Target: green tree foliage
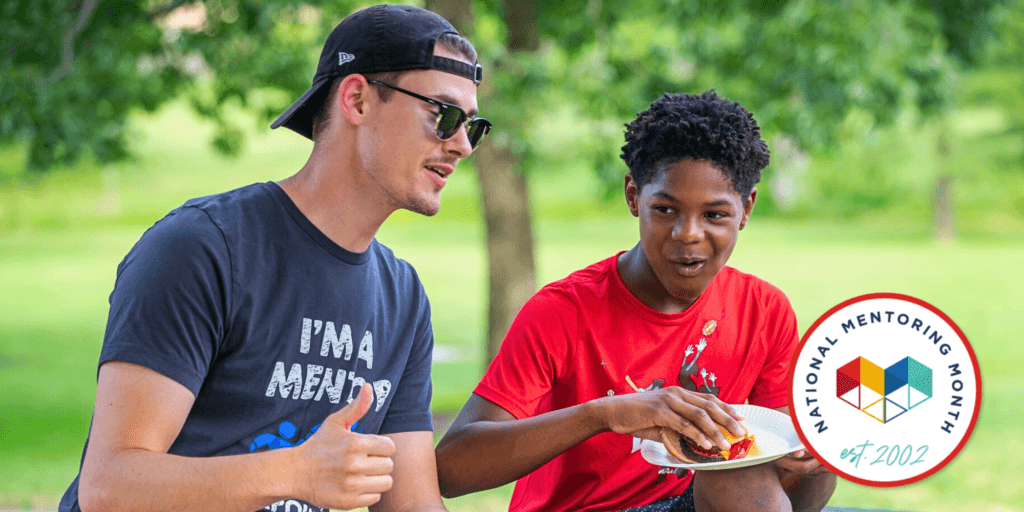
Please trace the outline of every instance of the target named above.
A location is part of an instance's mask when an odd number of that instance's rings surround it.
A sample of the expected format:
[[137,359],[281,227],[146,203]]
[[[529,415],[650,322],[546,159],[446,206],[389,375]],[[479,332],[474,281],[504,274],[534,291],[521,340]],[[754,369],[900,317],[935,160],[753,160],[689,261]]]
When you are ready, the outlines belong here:
[[[840,2],[783,1],[771,3],[738,1],[708,3],[693,1],[655,1],[640,3],[557,2],[540,18],[549,42],[546,68],[536,71],[548,76],[549,83],[558,84],[551,99],[556,102],[574,98],[581,106],[581,114],[592,119],[627,119],[665,92],[699,92],[711,89],[750,108],[768,134],[787,134],[808,149],[822,149],[836,140],[842,121],[852,112],[865,112],[879,125],[889,124],[907,106],[930,115],[948,106],[956,70],[941,33],[938,16],[914,3],[855,0]],[[605,151],[594,155],[595,168],[616,182],[622,170],[616,160],[621,130],[606,130]]]
[[[508,17],[509,4],[496,0],[477,0],[475,40],[486,58],[494,63],[495,97],[503,98],[487,109],[505,134],[495,138],[523,156],[526,169],[533,167],[544,142],[529,138],[534,125],[550,122],[546,114],[569,108],[592,133],[582,136],[586,156],[601,175],[618,182],[617,148],[623,122],[665,92],[715,90],[753,109],[767,133],[786,133],[807,148],[822,148],[834,141],[839,123],[852,111],[864,111],[882,126],[908,105],[930,114],[947,107],[957,62],[975,63],[992,52],[991,37],[999,27],[1019,22],[1019,0],[852,0],[836,1],[674,0],[537,2],[535,16]],[[356,5],[352,1],[248,0],[52,0],[4,0],[0,5],[0,104],[0,142],[26,142],[30,168],[73,162],[87,150],[103,163],[126,156],[126,118],[133,109],[151,110],[184,93],[199,114],[217,123],[216,147],[230,154],[242,144],[241,130],[226,119],[225,107],[231,103],[257,112],[263,123],[307,87],[324,34]],[[542,40],[539,51],[507,55],[509,24],[537,23]],[[181,25],[170,14],[200,10],[199,23]]]
[[296,0],[210,0],[196,3],[179,0],[4,0],[0,5],[0,126],[0,143],[18,142],[27,145],[29,169],[44,170],[53,165],[71,163],[88,153],[103,163],[127,157],[126,119],[135,110],[153,111],[167,101],[186,95],[197,113],[217,124],[214,145],[225,154],[239,151],[243,131],[224,114],[230,104],[256,112],[261,123],[268,121],[308,87],[324,35],[352,6],[350,1],[328,1],[315,8]]

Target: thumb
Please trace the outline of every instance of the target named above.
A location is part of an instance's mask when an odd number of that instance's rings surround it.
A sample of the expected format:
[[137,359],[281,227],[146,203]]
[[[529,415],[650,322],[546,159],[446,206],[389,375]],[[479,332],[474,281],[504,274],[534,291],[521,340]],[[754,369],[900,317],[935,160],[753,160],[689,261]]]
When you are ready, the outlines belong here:
[[333,422],[342,424],[347,429],[349,428],[364,416],[370,408],[373,402],[373,396],[372,387],[368,384],[363,384],[357,398],[342,409],[330,415],[328,419]]

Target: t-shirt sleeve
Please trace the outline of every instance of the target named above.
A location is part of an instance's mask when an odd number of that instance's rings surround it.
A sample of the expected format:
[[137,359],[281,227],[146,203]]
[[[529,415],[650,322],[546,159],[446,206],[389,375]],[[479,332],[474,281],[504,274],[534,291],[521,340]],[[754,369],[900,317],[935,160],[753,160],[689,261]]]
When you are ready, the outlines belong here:
[[767,285],[768,291],[763,299],[764,303],[765,332],[768,355],[749,398],[750,404],[771,408],[778,408],[788,404],[788,376],[793,355],[799,343],[799,337],[795,313],[788,299],[782,291],[771,285]]
[[114,289],[110,296],[110,308],[99,364],[111,361],[122,361],[145,366],[178,382],[197,394],[216,355],[224,332],[230,279],[230,259],[223,235],[207,214],[199,208],[183,207],[170,213],[147,231],[119,265]]
[[543,288],[525,304],[513,322],[500,348],[474,393],[498,405],[518,419],[535,416],[542,400],[555,386],[572,355],[579,329],[579,308],[569,291],[552,285]]
[[429,303],[421,284],[417,281],[420,308],[416,333],[405,368],[395,390],[386,415],[382,421],[379,434],[419,431],[433,431],[433,423],[430,408],[432,393],[431,367],[434,342]]

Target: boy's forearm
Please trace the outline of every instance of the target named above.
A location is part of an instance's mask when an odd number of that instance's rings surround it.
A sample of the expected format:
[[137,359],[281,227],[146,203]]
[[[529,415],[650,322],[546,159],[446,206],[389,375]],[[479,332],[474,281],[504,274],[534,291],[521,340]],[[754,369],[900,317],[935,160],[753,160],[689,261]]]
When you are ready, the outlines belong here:
[[455,432],[450,432],[436,448],[439,483],[442,496],[450,498],[501,486],[523,477],[579,443],[607,429],[598,409],[600,405],[590,402],[521,420],[499,421],[482,421],[468,424]]
[[295,467],[288,448],[254,454],[201,458],[186,457],[140,450],[128,450],[111,456],[103,461],[95,461],[91,468],[83,468],[80,484],[79,501],[83,512],[133,510],[164,511],[250,512],[287,498],[297,498]]

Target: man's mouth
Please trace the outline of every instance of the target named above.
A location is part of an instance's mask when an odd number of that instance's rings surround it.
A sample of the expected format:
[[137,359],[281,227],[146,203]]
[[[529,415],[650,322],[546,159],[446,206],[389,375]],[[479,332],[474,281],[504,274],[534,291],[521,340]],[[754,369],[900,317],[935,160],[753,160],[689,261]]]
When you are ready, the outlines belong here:
[[427,176],[430,176],[434,186],[440,189],[444,187],[448,178],[454,170],[453,166],[441,164],[437,164],[435,165],[426,165],[423,167],[432,173]]
[[442,178],[447,178],[454,170],[453,166],[441,164],[437,165],[425,165],[424,167],[429,170],[435,173]]

